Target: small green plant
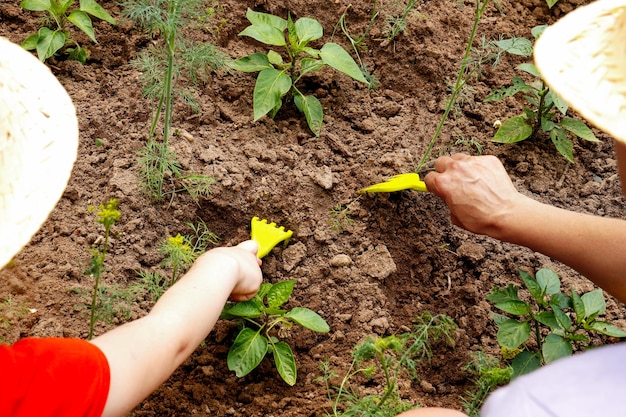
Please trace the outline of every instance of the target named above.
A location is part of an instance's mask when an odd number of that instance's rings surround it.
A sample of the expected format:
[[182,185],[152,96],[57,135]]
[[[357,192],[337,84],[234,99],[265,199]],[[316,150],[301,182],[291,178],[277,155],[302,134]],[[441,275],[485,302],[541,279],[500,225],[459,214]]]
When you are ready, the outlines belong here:
[[[527,373],[543,365],[572,354],[575,347],[581,349],[591,346],[590,334],[596,333],[616,337],[626,337],[626,332],[612,324],[598,319],[605,311],[606,305],[602,290],[599,289],[580,295],[572,288],[569,296],[561,291],[561,283],[557,274],[550,269],[544,268],[537,271],[535,278],[521,269],[519,272],[525,287],[531,297],[526,301],[518,295],[519,287],[509,284],[505,289],[495,287],[486,298],[499,310],[507,314],[492,313],[498,328],[497,340],[505,356],[513,358],[512,363],[514,377]],[[531,338],[534,329],[535,338]]]
[[302,307],[295,307],[290,310],[281,308],[289,299],[293,291],[295,280],[286,280],[274,284],[266,283],[262,284],[256,296],[249,301],[227,304],[222,313],[222,318],[238,321],[242,327],[229,350],[227,359],[229,370],[234,371],[238,377],[243,377],[255,369],[268,354],[272,354],[276,368],[280,376],[287,384],[292,386],[296,383],[297,375],[296,361],[291,348],[289,344],[283,340],[288,334],[294,323],[316,332],[329,332],[329,327],[325,320],[312,310]]
[[201,221],[197,224],[187,223],[187,226],[193,231],[193,235],[182,235],[179,233],[175,236],[168,237],[160,246],[160,251],[165,257],[161,264],[165,271],[169,271],[169,277],[158,271],[139,271],[139,280],[131,285],[131,291],[137,296],[146,294],[152,301],[156,301],[167,289],[177,282],[180,277],[189,269],[198,257],[205,252],[210,245],[216,245],[219,241],[218,236],[211,232],[204,221]]
[[[395,42],[396,37],[407,32],[407,19],[412,13],[414,8],[419,0],[408,0],[406,4],[401,8],[401,12],[398,14],[390,14],[386,15],[386,23],[384,31],[385,39],[383,46]],[[426,18],[423,14],[417,14],[420,18],[424,19]]]
[[323,110],[320,101],[314,96],[305,94],[296,86],[302,77],[317,71],[327,65],[363,83],[369,84],[351,55],[338,44],[330,42],[325,44],[318,50],[308,45],[323,37],[323,27],[316,19],[303,17],[293,22],[290,15],[287,20],[280,17],[247,9],[246,17],[251,24],[238,35],[248,36],[267,45],[284,48],[284,56],[273,50],[266,53],[257,52],[234,61],[228,64],[236,70],[244,72],[259,72],[253,94],[254,122],[267,115],[273,118],[282,106],[284,97],[289,95],[300,112],[304,113],[310,130],[317,136],[321,133],[323,118]]
[[74,25],[88,36],[92,42],[97,43],[90,15],[115,25],[116,21],[107,11],[94,0],[80,0],[78,9],[69,10],[76,0],[23,0],[20,4],[21,8],[32,11],[45,12],[45,17],[39,30],[25,39],[21,46],[27,50],[36,50],[39,59],[43,62],[58,52],[63,49],[70,59],[85,63],[89,56],[89,52],[73,39],[68,27],[70,23]]
[[470,389],[466,391],[465,396],[462,400],[465,413],[470,417],[479,417],[481,407],[488,395],[497,387],[507,384],[512,379],[513,369],[509,366],[502,366],[499,359],[488,355],[481,351],[473,353],[471,361],[463,369],[474,375],[474,379],[475,385]]
[[[11,328],[15,319],[23,318],[29,313],[30,309],[22,302],[17,302],[12,296],[8,296],[8,297],[0,302],[0,329],[4,329],[7,330]],[[3,335],[0,335],[0,344],[5,342]]]
[[[210,71],[215,71],[223,67],[228,57],[212,44],[193,44],[181,33],[181,28],[190,29],[200,24],[207,16],[207,10],[202,11],[202,2],[198,0],[136,0],[122,3],[123,15],[136,23],[153,37],[162,36],[163,40],[140,52],[134,64],[142,73],[142,80],[145,86],[143,93],[155,103],[155,107],[146,145],[139,153],[139,170],[147,194],[158,201],[162,200],[166,194],[174,194],[182,190],[188,191],[194,200],[209,193],[213,178],[196,174],[184,175],[176,155],[168,145],[173,133],[174,103],[176,98],[181,98],[196,111],[200,111],[193,97],[200,81],[207,78]],[[173,184],[173,190],[168,192],[164,191],[164,184],[167,179]],[[161,135],[156,133],[160,122],[162,126]],[[210,18],[216,13],[214,9]]]
[[[101,276],[105,270],[105,259],[109,245],[109,240],[111,229],[115,222],[119,220],[121,213],[117,210],[118,202],[116,199],[110,199],[107,204],[100,204],[99,210],[96,214],[96,221],[104,227],[104,237],[99,245],[95,246],[91,251],[92,256],[89,267],[87,271],[88,275],[94,279],[94,285],[90,311],[90,323],[88,339],[91,340],[94,334],[95,323],[100,315],[102,305],[100,296],[104,292],[99,288]],[[95,207],[89,207],[89,211],[93,211]]]
[[[355,346],[352,353],[353,358],[350,367],[343,377],[339,386],[332,386],[330,381],[339,377],[326,360],[319,366],[324,375],[316,380],[325,384],[329,399],[332,404],[332,417],[360,416],[379,417],[391,417],[416,406],[402,399],[398,388],[400,378],[407,377],[412,380],[417,379],[419,363],[432,357],[432,344],[442,341],[450,346],[454,346],[453,332],[457,327],[452,318],[444,315],[433,315],[429,312],[424,312],[414,321],[411,332],[383,337],[371,336]],[[360,374],[367,380],[382,378],[382,392],[378,394],[362,395],[354,382]]]
[[354,221],[351,217],[353,213],[352,210],[352,206],[363,196],[360,195],[347,204],[343,205],[339,203],[336,204],[335,207],[329,210],[329,214],[330,218],[328,222],[332,230],[339,232],[343,232],[347,227],[351,227],[354,223]]
[[[509,118],[501,122],[493,139],[494,142],[511,144],[531,138],[539,138],[541,132],[548,135],[560,154],[569,161],[573,163],[573,143],[567,134],[572,134],[582,139],[593,142],[599,142],[591,130],[584,122],[567,116],[568,106],[556,93],[549,88],[541,78],[540,74],[533,63],[523,63],[515,68],[536,78],[533,82],[527,83],[521,78],[515,76],[512,80],[513,85],[492,91],[483,101],[488,102],[499,101],[522,92],[530,107],[525,105],[523,114]],[[498,46],[512,54],[530,57],[533,51],[531,42],[523,38],[512,38],[499,41]],[[542,25],[532,29],[533,36],[537,39],[546,27]]]

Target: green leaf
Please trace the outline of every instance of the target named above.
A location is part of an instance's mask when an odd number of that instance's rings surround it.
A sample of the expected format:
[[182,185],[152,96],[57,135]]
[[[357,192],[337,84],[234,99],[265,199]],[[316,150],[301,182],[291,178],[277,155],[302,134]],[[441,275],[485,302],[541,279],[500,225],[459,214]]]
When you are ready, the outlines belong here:
[[553,306],[553,312],[556,319],[561,328],[562,328],[567,331],[571,330],[572,324],[570,317],[562,311],[559,307]]
[[285,40],[284,33],[278,29],[272,26],[265,24],[255,24],[245,28],[242,32],[239,33],[239,36],[247,36],[252,38],[258,41],[269,45],[278,46],[285,46],[286,44]]
[[289,44],[294,52],[294,55],[298,56],[297,55],[300,48],[299,46],[298,37],[296,31],[295,25],[291,17],[291,14],[288,14],[287,27],[287,32]]
[[547,311],[543,311],[534,315],[533,318],[542,324],[547,326],[553,329],[558,329],[561,327],[555,316],[554,312]]
[[572,307],[571,297],[565,294],[558,292],[560,293],[553,294],[551,295],[549,304],[554,307],[559,307],[557,308],[563,309]]
[[[531,29],[531,33],[535,39],[538,39],[543,32],[547,27],[549,25],[544,24],[542,25],[538,25],[534,27]],[[555,4],[557,0],[546,0],[549,1],[554,1]]]
[[267,53],[267,57],[270,63],[271,64],[275,65],[279,65],[283,64],[283,60],[282,56],[278,53],[272,50],[271,50]]
[[106,21],[114,26],[116,24],[116,20],[99,4],[94,0],[80,0],[80,10],[89,14],[99,19]]
[[603,314],[606,310],[606,304],[603,293],[602,289],[596,289],[581,296],[585,309],[586,314],[585,318],[595,315]]
[[558,152],[570,162],[574,163],[573,152],[573,143],[567,136],[563,128],[558,127],[550,130],[550,137]]
[[299,94],[294,95],[294,102],[299,110],[304,113],[309,127],[315,136],[319,136],[321,132],[323,120],[323,112],[322,105],[316,97],[310,95],[306,96]]
[[566,102],[561,99],[553,90],[549,90],[547,94],[547,103],[553,103],[556,108],[564,115],[566,114],[569,106],[568,106]]
[[530,337],[530,325],[526,322],[519,322],[513,319],[509,319],[499,324],[497,335],[497,340],[500,345],[508,349],[516,349]]
[[620,337],[618,338],[626,337],[626,332],[625,332],[616,326],[612,324],[606,322],[600,321],[594,321],[589,324],[589,329],[590,328],[600,333],[613,337]]
[[295,28],[299,43],[299,47],[305,46],[309,41],[320,39],[323,35],[323,28],[321,24],[316,20],[308,17],[304,17],[299,19],[295,23]]
[[277,70],[273,68],[268,68],[261,71],[257,78],[253,95],[254,121],[256,121],[274,109],[282,103],[281,97],[287,93],[290,89],[292,84],[291,78],[282,71]]
[[249,73],[250,72],[256,72],[261,71],[268,68],[273,68],[269,61],[268,56],[263,53],[254,53],[252,54],[227,63],[228,66],[236,70]]
[[88,56],[87,51],[83,48],[79,46],[74,47],[76,48],[67,48],[66,52],[67,51],[69,55],[69,59],[78,61],[85,65]]
[[487,295],[486,299],[493,303],[504,303],[510,301],[519,301],[518,294],[518,289],[514,284],[510,284],[502,290],[497,287],[493,288],[491,293]]
[[71,22],[82,31],[95,43],[97,43],[94,32],[91,19],[88,14],[80,10],[74,10],[68,15],[67,19]]
[[249,328],[244,328],[238,335],[228,352],[227,361],[229,370],[234,371],[238,377],[242,377],[246,375],[258,366],[267,353],[268,349],[268,340],[260,334],[260,331],[255,331]]
[[46,27],[39,28],[38,34],[37,53],[40,61],[44,61],[53,55],[65,45],[66,38],[64,33],[57,30],[53,31]]
[[494,312],[491,312],[491,317],[495,324],[499,326],[500,324],[509,319],[509,317],[505,315]]
[[516,94],[519,92],[530,92],[532,89],[532,87],[526,84],[525,81],[518,77],[515,77],[512,79],[513,85],[492,91],[483,101],[486,102],[490,102],[499,101]]
[[565,129],[578,137],[591,142],[600,142],[589,127],[583,122],[579,120],[568,117],[564,117],[559,124]]
[[505,312],[513,315],[522,316],[530,313],[531,311],[530,307],[526,303],[522,301],[507,301],[509,302],[499,303],[495,304],[495,307]]
[[254,11],[248,7],[246,14],[246,18],[254,25],[259,24],[265,24],[273,27],[277,29],[282,32],[287,28],[287,22],[285,19],[269,14]]
[[19,5],[22,9],[33,11],[45,11],[50,10],[51,6],[51,0],[23,0]]
[[326,43],[320,50],[320,56],[323,62],[333,68],[351,77],[356,80],[369,85],[369,83],[354,60],[347,51],[346,51],[339,45],[335,43]]
[[572,297],[572,303],[576,317],[576,323],[581,324],[586,316],[586,312],[584,303],[581,298],[576,291],[572,287],[571,291]]
[[538,283],[535,278],[534,278],[529,274],[523,270],[519,270],[520,275],[526,287],[529,291],[531,295],[538,303],[543,304],[544,302],[543,297],[544,299],[545,294],[542,290],[541,286]]
[[228,309],[227,313],[233,316],[239,317],[252,318],[257,318],[261,316],[260,306],[253,300],[235,303],[232,307]]
[[267,294],[267,303],[270,308],[274,308],[279,307],[286,302],[287,302],[292,293],[295,284],[295,280],[286,280],[275,283],[270,289]]
[[546,0],[546,4],[551,8],[559,1],[557,0]]
[[543,268],[536,272],[536,279],[543,292],[548,295],[554,294],[559,292],[561,283],[559,277],[555,272],[548,268]]
[[26,50],[30,51],[36,49],[39,38],[39,34],[38,33],[34,33],[29,36],[22,42],[21,47]]
[[523,351],[516,356],[513,360],[511,365],[513,369],[513,378],[529,373],[537,369],[541,366],[541,360],[540,356],[538,352],[532,353],[527,351]]
[[284,316],[289,318],[298,324],[313,331],[318,332],[325,333],[330,331],[329,327],[325,320],[317,313],[307,308],[299,307],[295,307]]
[[545,339],[542,346],[542,354],[545,362],[549,363],[564,357],[571,356],[573,351],[571,343],[567,340],[562,337],[555,334],[548,334]]
[[529,57],[532,55],[533,49],[531,41],[527,39],[523,38],[518,38],[514,37],[512,38],[499,40],[494,42],[494,44],[504,51],[512,54],[522,56]]
[[301,76],[305,74],[317,71],[322,68],[325,64],[320,60],[319,59],[307,58],[303,58],[300,62],[301,67],[301,71],[300,72]]
[[540,77],[540,74],[535,65],[531,63],[524,63],[517,66],[516,69],[526,72],[536,77]]
[[532,135],[533,131],[532,127],[527,122],[526,118],[523,116],[515,116],[503,121],[492,140],[494,142],[509,144],[521,141],[527,139]]
[[291,386],[295,385],[297,377],[297,372],[295,358],[289,345],[284,342],[280,341],[272,345],[273,349],[272,350],[276,368],[279,374],[286,383]]

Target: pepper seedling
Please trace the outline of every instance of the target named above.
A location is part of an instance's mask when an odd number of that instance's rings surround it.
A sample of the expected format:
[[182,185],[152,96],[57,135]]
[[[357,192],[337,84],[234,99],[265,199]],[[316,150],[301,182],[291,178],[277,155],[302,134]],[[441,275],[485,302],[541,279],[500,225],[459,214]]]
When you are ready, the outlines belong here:
[[256,216],[252,218],[251,225],[251,239],[257,242],[259,247],[257,255],[259,259],[263,258],[265,256],[280,242],[285,241],[286,246],[294,231],[287,230],[282,226],[277,226],[275,222],[268,223],[266,219],[260,219]]
[[420,178],[419,174],[415,173],[405,173],[396,175],[386,181],[369,186],[358,191],[358,194],[370,193],[393,192],[410,189],[416,190],[422,192],[428,192],[426,185]]

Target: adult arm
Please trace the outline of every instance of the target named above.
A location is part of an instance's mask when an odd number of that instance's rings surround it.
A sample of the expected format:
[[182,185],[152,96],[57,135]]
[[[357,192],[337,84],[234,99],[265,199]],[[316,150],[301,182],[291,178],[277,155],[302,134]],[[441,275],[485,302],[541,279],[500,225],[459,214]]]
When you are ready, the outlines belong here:
[[425,179],[428,190],[442,198],[449,207],[453,223],[472,232],[486,235],[505,241],[524,246],[564,263],[575,269],[621,301],[626,301],[626,257],[624,253],[626,246],[626,221],[574,212],[541,203],[519,193],[515,188],[500,161],[492,156],[474,157],[462,154],[438,158],[435,163],[435,171],[428,174]]
[[238,301],[251,299],[257,291],[262,279],[260,267],[261,261],[255,256],[258,248],[254,241],[246,241],[236,247],[214,249],[202,255],[185,275],[162,296],[147,316],[121,326],[96,338],[92,342],[103,351],[109,363],[111,378],[109,394],[103,416],[124,416],[170,376],[179,365],[193,352],[214,326],[229,296]]

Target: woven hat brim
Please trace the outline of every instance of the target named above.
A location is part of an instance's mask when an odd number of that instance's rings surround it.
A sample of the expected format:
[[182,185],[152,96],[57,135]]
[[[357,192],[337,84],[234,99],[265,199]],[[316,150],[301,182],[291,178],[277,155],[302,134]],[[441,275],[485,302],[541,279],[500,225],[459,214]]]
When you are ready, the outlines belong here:
[[10,261],[14,255],[22,249],[39,229],[62,195],[70,176],[73,164],[76,158],[78,143],[78,125],[75,109],[68,94],[48,68],[31,54],[4,38],[0,37],[0,269]]
[[626,0],[600,0],[588,5],[580,7],[569,13],[554,24],[546,28],[534,46],[535,63],[545,83],[585,119],[617,140],[626,143]]

